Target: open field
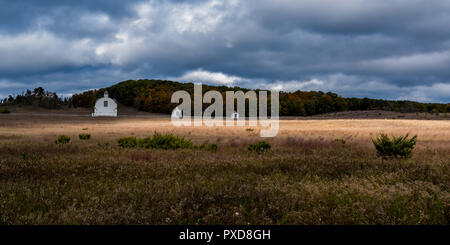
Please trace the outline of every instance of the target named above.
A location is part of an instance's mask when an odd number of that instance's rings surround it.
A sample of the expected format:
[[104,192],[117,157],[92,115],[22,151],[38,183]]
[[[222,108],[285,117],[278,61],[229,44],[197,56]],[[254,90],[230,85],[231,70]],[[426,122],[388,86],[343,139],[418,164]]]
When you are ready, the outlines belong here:
[[[74,115],[44,115],[32,116],[20,114],[0,115],[0,223],[5,224],[448,224],[450,220],[450,120],[410,120],[396,119],[280,120],[280,134],[275,138],[266,140],[273,146],[269,152],[261,154],[248,152],[247,145],[261,140],[257,128],[250,132],[244,127],[173,127],[168,119],[163,117],[145,118],[122,117],[115,119],[96,119]],[[154,131],[183,136],[199,144],[206,142],[218,144],[217,152],[198,149],[166,150],[122,149],[117,146],[117,138],[130,136],[143,137],[152,135]],[[381,133],[418,135],[418,143],[410,160],[381,160],[376,155],[371,139]],[[70,135],[72,142],[66,145],[55,145],[54,141],[59,134]],[[80,141],[77,135],[82,133],[89,133],[93,138],[88,141]]]

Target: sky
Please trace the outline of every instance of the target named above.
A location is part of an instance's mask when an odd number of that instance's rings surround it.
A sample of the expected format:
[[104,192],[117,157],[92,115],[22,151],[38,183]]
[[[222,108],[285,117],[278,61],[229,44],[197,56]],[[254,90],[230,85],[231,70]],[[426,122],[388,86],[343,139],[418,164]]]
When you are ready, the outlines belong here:
[[247,88],[280,89],[284,91],[309,90],[331,91],[346,97],[362,97],[429,102],[450,103],[450,1],[446,0],[215,0],[164,0],[77,0],[0,0],[0,98],[39,86],[66,96],[90,89],[102,88],[128,79],[166,79],[184,82],[200,82],[213,85],[239,86]]

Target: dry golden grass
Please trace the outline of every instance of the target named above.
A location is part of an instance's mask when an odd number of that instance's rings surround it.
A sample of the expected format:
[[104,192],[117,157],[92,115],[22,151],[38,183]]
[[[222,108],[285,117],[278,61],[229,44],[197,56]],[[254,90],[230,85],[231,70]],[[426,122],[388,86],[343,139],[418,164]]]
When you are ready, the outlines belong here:
[[[250,126],[240,127],[174,127],[168,118],[136,118],[94,119],[86,117],[42,116],[29,117],[25,116],[0,116],[0,135],[11,135],[31,137],[52,136],[62,133],[69,134],[78,134],[82,128],[88,128],[90,132],[97,134],[101,138],[113,138],[133,134],[141,135],[151,133],[155,131],[171,132],[182,135],[191,135],[197,137],[257,136],[259,127],[255,127],[256,131],[251,134],[244,130]],[[281,120],[278,137],[290,136],[331,138],[338,137],[352,137],[360,139],[366,139],[383,132],[390,134],[417,134],[421,139],[426,141],[445,140],[450,141],[450,120],[415,120],[381,119],[363,119],[357,120],[347,119],[333,120]],[[243,136],[243,132],[248,133]]]
[[[259,154],[247,152],[247,146],[260,140],[258,127],[248,132],[247,127],[173,127],[167,118],[134,118],[100,119],[72,116],[41,116],[8,115],[0,117],[0,222],[6,224],[449,224],[450,217],[450,121],[442,120],[281,120],[279,136],[266,140],[273,145],[269,153]],[[142,137],[151,135],[155,132],[170,133],[191,139],[197,144],[206,142],[219,144],[217,153],[197,149],[169,150],[123,149],[117,146],[117,138],[131,136]],[[411,159],[401,160],[381,160],[376,155],[370,140],[380,133],[418,135],[419,141]],[[67,145],[56,145],[52,142],[61,134],[69,135],[73,141]],[[88,141],[78,140],[79,133],[89,133],[93,138]],[[334,139],[345,139],[345,145]]]

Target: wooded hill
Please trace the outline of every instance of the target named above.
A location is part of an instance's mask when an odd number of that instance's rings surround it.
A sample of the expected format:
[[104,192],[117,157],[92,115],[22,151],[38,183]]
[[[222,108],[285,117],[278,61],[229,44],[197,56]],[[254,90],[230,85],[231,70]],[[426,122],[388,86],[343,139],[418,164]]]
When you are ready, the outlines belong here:
[[[61,99],[54,93],[46,91],[42,88],[38,88],[32,91],[28,91],[20,95],[12,96],[0,101],[1,105],[28,104],[34,104],[48,108],[56,108],[64,105],[72,107],[93,107],[96,99],[102,97],[106,89],[109,93],[109,95],[123,105],[137,108],[138,110],[155,113],[164,113],[169,114],[177,105],[171,103],[171,97],[174,91],[184,90],[193,95],[194,86],[193,83],[184,83],[162,80],[128,80],[109,87],[96,90],[92,90],[79,94],[75,94],[71,98]],[[416,112],[445,113],[450,112],[450,104],[426,103],[422,103],[410,101],[393,101],[377,99],[361,98],[344,98],[332,92],[325,93],[320,91],[297,91],[293,92],[280,92],[280,116],[306,116],[333,112],[359,110],[383,110],[401,112]],[[203,85],[203,93],[207,91],[214,90],[221,92],[224,99],[224,106],[226,99],[225,92],[243,90],[245,93],[248,89],[238,87],[216,86]],[[207,108],[208,104],[204,104],[203,109]],[[270,95],[268,103],[270,109]]]

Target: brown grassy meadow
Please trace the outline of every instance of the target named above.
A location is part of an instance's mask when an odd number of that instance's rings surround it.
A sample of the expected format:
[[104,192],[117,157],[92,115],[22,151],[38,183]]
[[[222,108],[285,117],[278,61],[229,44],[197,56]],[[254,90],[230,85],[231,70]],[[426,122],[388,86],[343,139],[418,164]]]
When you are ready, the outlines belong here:
[[[0,224],[449,224],[450,217],[450,120],[363,120],[281,120],[279,137],[267,140],[273,147],[268,153],[259,154],[248,152],[247,146],[260,140],[258,127],[251,132],[247,131],[248,127],[174,128],[167,118],[141,118],[123,117],[116,119],[93,119],[88,117],[56,115],[29,116],[28,115],[0,115]],[[199,149],[165,150],[122,149],[117,146],[117,138],[131,136],[142,137],[152,135],[154,131],[183,136],[199,144],[207,142],[218,144],[217,153]],[[418,135],[418,143],[410,160],[383,160],[377,157],[371,139],[381,133]],[[69,145],[57,145],[53,142],[59,134],[69,135],[72,140]],[[80,133],[91,134],[92,140],[82,141],[77,138]]]

